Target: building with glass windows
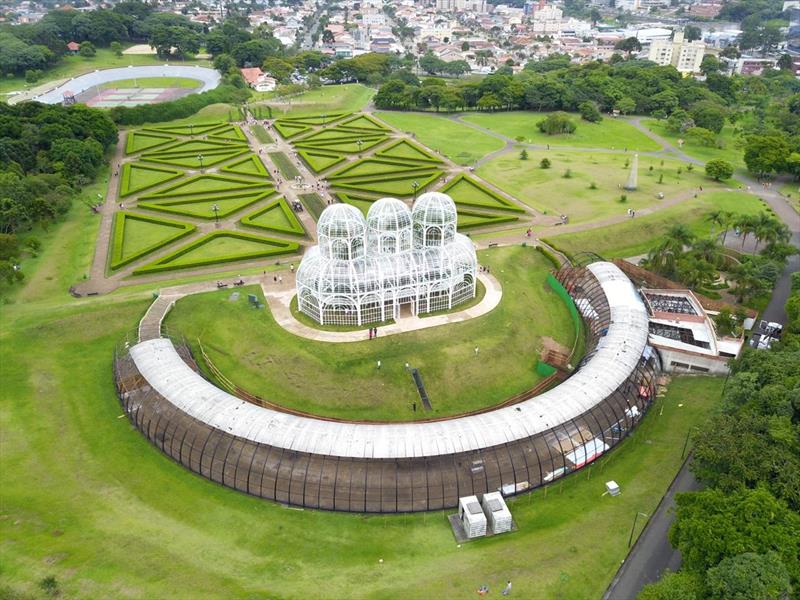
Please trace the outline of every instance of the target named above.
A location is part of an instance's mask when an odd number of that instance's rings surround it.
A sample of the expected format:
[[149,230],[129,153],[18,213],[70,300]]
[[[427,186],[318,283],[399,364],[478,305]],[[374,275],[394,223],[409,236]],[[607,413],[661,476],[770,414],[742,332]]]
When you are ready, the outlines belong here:
[[457,212],[453,200],[444,193],[430,192],[421,195],[410,210],[402,201],[392,198],[382,198],[371,205],[366,218],[356,207],[346,204],[334,204],[323,211],[317,225],[318,245],[309,249],[303,258],[297,272],[296,285],[299,310],[321,324],[358,325],[396,319],[404,306],[414,315],[452,308],[475,296],[477,263],[475,249],[470,239],[457,232]]

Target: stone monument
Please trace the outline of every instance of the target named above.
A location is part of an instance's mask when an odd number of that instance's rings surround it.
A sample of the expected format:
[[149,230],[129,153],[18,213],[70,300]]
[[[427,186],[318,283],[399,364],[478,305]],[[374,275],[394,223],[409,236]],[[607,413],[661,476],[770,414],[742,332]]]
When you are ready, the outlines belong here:
[[638,186],[638,154],[634,154],[630,172],[626,183],[623,188],[628,191],[635,191]]

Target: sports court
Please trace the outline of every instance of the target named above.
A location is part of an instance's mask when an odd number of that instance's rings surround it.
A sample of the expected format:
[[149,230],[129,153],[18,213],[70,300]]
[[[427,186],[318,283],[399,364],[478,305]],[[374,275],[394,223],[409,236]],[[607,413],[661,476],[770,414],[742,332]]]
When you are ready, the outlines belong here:
[[130,107],[143,104],[150,104],[170,101],[197,91],[191,88],[109,88],[97,91],[93,89],[85,91],[77,96],[75,100],[97,108],[110,108],[120,106]]

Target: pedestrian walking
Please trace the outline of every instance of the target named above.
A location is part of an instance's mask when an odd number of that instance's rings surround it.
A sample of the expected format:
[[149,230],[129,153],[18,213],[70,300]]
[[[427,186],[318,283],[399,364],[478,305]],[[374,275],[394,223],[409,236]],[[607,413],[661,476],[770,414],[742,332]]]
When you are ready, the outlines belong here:
[[502,591],[502,595],[507,597],[510,593],[512,588],[512,584],[510,580],[508,580],[506,585],[504,589]]
[[277,282],[277,275],[274,275],[273,278],[273,280],[276,284]]
[[374,329],[374,337],[377,338],[378,334],[378,330],[376,326]]
[[373,330],[371,327],[368,334],[369,340],[372,340],[373,336]]
[[290,266],[290,269],[291,273],[294,273],[295,268],[293,264],[293,262]]
[[279,276],[278,279],[278,283],[281,284],[282,284],[282,276]]
[[377,370],[380,370],[382,365],[381,360],[377,360]]
[[477,357],[479,354],[479,348],[477,345],[474,349],[475,356]]

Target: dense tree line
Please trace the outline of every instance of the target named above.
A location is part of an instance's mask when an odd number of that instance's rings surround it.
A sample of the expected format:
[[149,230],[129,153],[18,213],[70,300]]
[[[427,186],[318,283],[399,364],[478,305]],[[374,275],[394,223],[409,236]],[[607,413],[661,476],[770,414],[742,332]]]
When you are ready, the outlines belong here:
[[555,55],[542,61],[529,63],[521,73],[514,75],[509,67],[504,67],[478,81],[453,82],[443,86],[442,80],[420,79],[402,67],[392,70],[374,98],[375,105],[383,109],[408,110],[489,110],[578,111],[586,118],[595,111],[648,115],[664,120],[670,130],[700,144],[714,147],[723,145],[719,135],[726,125],[733,124],[745,149],[745,163],[755,175],[767,176],[777,173],[790,173],[800,178],[800,82],[787,70],[770,72],[762,77],[725,76],[719,73],[719,61],[705,61],[706,81],[682,77],[673,66],[658,66],[648,61],[619,59],[607,63],[597,62],[580,65],[571,64],[569,56]]
[[[0,279],[12,282],[20,278],[22,274],[13,267],[22,250],[15,234],[28,230],[35,225],[48,226],[66,213],[73,198],[84,185],[91,181],[106,162],[105,150],[117,142],[117,128],[105,112],[79,105],[68,107],[35,103],[24,103],[14,106],[0,104]],[[26,247],[28,251],[37,251],[38,243],[29,241]]]
[[659,583],[645,587],[638,600],[662,600],[680,598],[684,600],[756,598],[780,600],[791,597],[800,589],[800,368],[800,274],[795,274],[786,308],[789,317],[781,341],[769,351],[746,349],[738,359],[731,361],[731,375],[725,386],[721,409],[694,434],[695,448],[692,470],[707,487],[704,491],[682,494],[677,497],[676,521],[670,533],[671,543],[682,552],[682,571],[664,577]]

